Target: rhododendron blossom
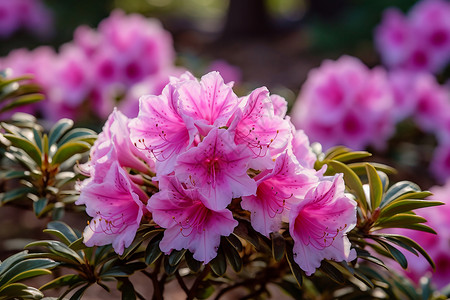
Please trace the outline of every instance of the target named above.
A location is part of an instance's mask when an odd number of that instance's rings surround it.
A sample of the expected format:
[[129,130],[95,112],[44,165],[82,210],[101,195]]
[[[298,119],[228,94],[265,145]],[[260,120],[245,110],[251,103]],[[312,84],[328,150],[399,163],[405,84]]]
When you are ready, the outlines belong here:
[[238,223],[233,217],[231,211],[226,209],[217,210],[213,210],[207,207],[208,200],[197,189],[184,187],[174,176],[169,176],[160,178],[160,191],[150,198],[147,206],[157,224],[165,228],[164,236],[160,243],[160,247],[163,252],[169,253],[173,250],[189,249],[193,254],[194,258],[206,264],[217,255],[217,250],[219,246],[221,236],[227,236],[231,234]]
[[251,212],[251,222],[254,229],[268,237],[271,232],[277,232],[281,227],[281,222],[284,215],[287,220],[291,206],[302,200],[310,188],[318,184],[319,178],[316,174],[315,170],[307,169],[301,166],[295,158],[286,151],[277,158],[274,169],[270,171],[268,170],[259,174],[254,178],[258,186],[256,195],[242,197],[241,207]]
[[356,254],[355,250],[350,249],[351,244],[346,235],[356,224],[356,202],[345,196],[344,191],[344,183],[342,175],[338,175],[329,180],[323,180],[314,188],[308,191],[304,199],[291,208],[289,220],[289,230],[294,242],[294,259],[299,266],[304,270],[307,275],[311,275],[319,267],[322,260],[327,259],[338,261],[350,261],[356,258]]
[[233,198],[250,195],[256,193],[256,182],[247,175],[248,163],[252,154],[244,145],[235,145],[230,133],[227,130],[215,128],[209,132],[209,133],[198,146],[190,149],[178,157],[175,169],[175,173],[179,179],[186,183],[193,185],[202,193],[206,196],[208,200],[205,205],[213,209],[222,209],[229,205]]
[[394,124],[391,112],[394,99],[384,70],[377,68],[370,70],[360,61],[352,57],[344,56],[336,61],[326,61],[317,69],[310,72],[291,113],[293,124],[298,128],[303,129],[313,142],[320,142],[325,149],[341,144],[359,150],[371,145],[382,148],[394,129]]
[[112,244],[114,249],[118,254],[122,254],[125,248],[129,246],[134,238],[144,213],[145,207],[142,201],[146,201],[144,193],[135,185],[130,181],[125,171],[119,165],[117,161],[114,161],[104,176],[103,181],[97,182],[90,180],[80,188],[81,195],[75,203],[79,205],[83,204],[86,205],[86,211],[89,216],[94,218],[90,221],[83,234],[84,238],[84,243],[88,246]]

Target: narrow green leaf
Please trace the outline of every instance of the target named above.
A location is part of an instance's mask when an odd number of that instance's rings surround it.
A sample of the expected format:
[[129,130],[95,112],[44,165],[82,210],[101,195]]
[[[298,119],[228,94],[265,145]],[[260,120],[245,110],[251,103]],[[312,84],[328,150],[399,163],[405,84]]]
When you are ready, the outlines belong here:
[[202,262],[198,261],[197,260],[193,258],[193,254],[189,251],[188,250],[185,254],[185,259],[187,264],[189,268],[192,272],[197,273],[200,269],[202,265]]
[[81,300],[83,295],[88,287],[90,286],[90,284],[86,284],[88,285],[83,286],[76,291],[71,297],[70,300]]
[[178,251],[173,249],[168,258],[168,262],[171,266],[175,266],[179,264],[184,256],[186,252],[186,249],[185,249]]
[[82,250],[87,248],[87,246],[83,243],[84,237],[80,237],[75,241],[68,245],[71,250],[77,251]]
[[33,131],[34,141],[41,152],[41,153],[43,152],[42,137],[40,133],[34,128],[33,127]]
[[249,242],[257,249],[260,247],[259,239],[258,235],[249,222],[245,220],[239,219],[238,222],[239,222],[238,226],[234,228],[234,234]]
[[37,165],[39,168],[42,164],[42,154],[38,147],[33,143],[26,139],[22,137],[17,136],[10,134],[4,134],[4,137],[8,139],[12,144],[12,145],[16,147],[24,150],[27,154]]
[[400,181],[391,186],[385,194],[384,197],[381,202],[380,207],[383,207],[404,194],[414,192],[419,192],[421,191],[420,187],[416,184],[408,181]]
[[25,197],[27,194],[35,191],[35,189],[30,187],[22,187],[4,193],[1,195],[0,196],[0,205],[3,205],[11,201]]
[[48,282],[39,288],[40,290],[55,289],[60,288],[64,286],[71,286],[78,283],[86,281],[86,279],[81,277],[77,274],[71,274],[67,275],[64,275],[57,278],[49,282]]
[[436,201],[422,200],[418,200],[414,199],[414,200],[407,199],[407,200],[392,201],[382,209],[380,214],[380,218],[385,217],[390,217],[400,213],[403,213],[411,211],[422,208],[436,206],[443,205],[444,203]]
[[368,206],[361,180],[349,167],[342,163],[337,161],[331,161],[327,163],[337,172],[344,174],[344,180],[346,185],[349,189],[355,193],[357,200],[360,204],[362,209],[367,210]]
[[366,163],[366,170],[369,182],[370,192],[370,196],[371,208],[373,212],[378,207],[381,202],[381,201],[383,194],[383,186],[380,178],[375,168],[368,163]]
[[33,103],[38,102],[44,99],[44,95],[37,93],[33,93],[35,94],[29,94],[21,96],[16,98],[12,101],[5,105],[0,109],[0,113],[13,109],[17,107]]
[[424,223],[427,221],[425,218],[412,214],[403,213],[387,218],[382,218],[378,219],[376,223],[375,222],[374,227],[379,228],[405,228],[403,227],[397,227],[400,226],[412,225],[418,223]]
[[11,297],[15,297],[12,299],[40,299],[44,296],[43,293],[36,289],[32,287],[27,286],[24,284],[19,283],[15,283],[13,284],[6,285],[0,287],[0,299],[5,300],[11,300]]
[[[366,174],[366,170],[365,165],[367,163],[362,162],[359,162],[355,163],[350,163],[346,165],[355,172],[358,176],[362,176]],[[396,169],[393,168],[387,165],[371,162],[370,164],[378,171],[380,171],[387,174],[395,174],[397,173]]]
[[121,291],[122,295],[122,300],[136,300],[136,292],[133,285],[130,280],[126,279],[123,279],[118,282],[118,290]]
[[221,246],[223,249],[225,256],[235,272],[240,272],[242,268],[242,259],[239,254],[239,253],[231,243],[225,238],[223,238],[221,242]]
[[85,141],[91,143],[91,141],[96,139],[98,134],[94,131],[89,129],[83,128],[74,128],[66,133],[62,138],[58,141],[57,146],[60,147],[66,143],[72,141]]
[[29,278],[36,277],[36,276],[52,274],[52,273],[50,270],[46,269],[33,269],[31,270],[23,271],[12,278],[9,282],[10,283],[11,283],[23,280]]
[[48,199],[44,197],[45,198],[40,198],[36,201],[33,202],[33,209],[35,213],[35,215],[39,217],[44,210],[48,203]]
[[66,245],[58,241],[44,240],[39,241],[33,242],[27,245],[26,247],[42,246],[48,248],[51,252],[55,254],[71,260],[76,263],[83,264],[84,264],[84,260],[78,255],[78,253],[71,249]]
[[375,287],[372,281],[366,276],[363,273],[356,269],[354,274],[353,276],[362,282],[368,287],[371,289],[375,289],[373,288]]
[[320,270],[331,279],[336,282],[340,284],[344,284],[346,281],[346,280],[343,274],[334,266],[327,261],[325,260],[323,260],[320,267]]
[[64,235],[67,241],[69,241],[69,244],[74,242],[79,239],[79,237],[72,228],[65,223],[64,222],[56,221],[52,221],[47,224],[48,229],[51,229],[59,231],[62,235]]
[[233,233],[226,237],[226,238],[233,246],[238,252],[242,251],[242,244],[238,237]]
[[161,231],[156,237],[151,240],[147,246],[145,254],[145,262],[148,266],[152,264],[159,258],[162,253],[160,249],[159,244],[163,236],[163,234]]
[[336,146],[331,148],[326,152],[324,161],[333,159],[337,156],[349,153],[352,150],[344,146]]
[[61,136],[71,128],[73,127],[73,121],[69,119],[65,118],[63,118],[58,121],[52,128],[49,133],[48,137],[49,141],[49,146],[50,146],[56,143]]
[[0,179],[8,180],[11,179],[18,178],[22,178],[29,177],[31,173],[32,172],[27,171],[13,170],[8,170],[6,171],[1,171],[0,174]]
[[277,232],[273,232],[270,236],[271,237],[272,245],[272,254],[274,258],[276,261],[280,261],[284,256],[286,247],[286,243],[285,239],[281,234]]
[[418,192],[412,192],[406,193],[401,196],[396,198],[395,201],[410,199],[415,199],[422,200],[433,195],[431,192],[427,191],[422,191]]
[[90,144],[82,141],[77,141],[73,142],[68,142],[61,146],[56,152],[53,156],[52,161],[52,165],[57,165],[62,163],[69,158],[76,154],[85,152],[89,150],[91,146]]
[[1,278],[2,274],[12,266],[25,259],[28,257],[28,251],[25,250],[12,255],[8,257],[2,262],[0,264],[0,276]]
[[213,272],[218,276],[222,276],[225,274],[227,267],[227,263],[226,258],[223,251],[222,247],[219,247],[217,254],[217,256],[209,262],[209,266],[210,265]]
[[291,246],[290,246],[286,248],[286,258],[288,262],[289,266],[294,277],[297,282],[298,286],[301,287],[303,282],[303,272],[299,266],[297,264],[294,259],[292,248]]
[[406,269],[408,265],[407,259],[405,257],[402,252],[388,243],[382,241],[378,239],[378,240],[375,241],[382,246],[390,255],[393,258],[398,262],[403,269]]
[[36,269],[50,269],[56,266],[57,263],[49,259],[26,259],[16,264],[4,272],[2,277],[0,279],[0,286],[11,282],[14,277],[23,272]]
[[365,158],[372,156],[372,154],[368,152],[364,151],[353,151],[351,152],[345,153],[337,155],[338,156],[333,157],[333,161],[334,160],[342,162],[346,162],[360,159]]

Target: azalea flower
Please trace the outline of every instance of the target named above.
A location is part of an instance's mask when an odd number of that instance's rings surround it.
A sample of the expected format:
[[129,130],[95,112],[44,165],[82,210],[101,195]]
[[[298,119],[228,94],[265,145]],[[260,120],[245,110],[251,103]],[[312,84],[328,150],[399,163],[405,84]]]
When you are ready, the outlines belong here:
[[105,245],[111,243],[116,253],[122,254],[125,248],[129,246],[134,238],[141,221],[143,215],[146,210],[142,200],[147,200],[145,194],[134,184],[130,180],[126,173],[116,160],[114,161],[104,176],[103,181],[99,182],[89,180],[81,187],[80,196],[76,202],[77,205],[86,205],[86,213],[93,218],[83,232],[84,242],[88,247]]
[[205,204],[212,209],[223,209],[231,202],[232,198],[250,195],[256,193],[256,184],[254,180],[247,175],[248,163],[253,154],[243,145],[235,145],[229,130],[214,128],[208,134],[198,145],[179,155],[175,169],[175,175],[183,182],[192,185],[202,193],[208,200]]
[[273,170],[260,173],[254,178],[258,186],[256,195],[246,196],[242,197],[241,207],[251,212],[251,223],[253,228],[269,238],[271,232],[277,232],[281,227],[282,216],[288,216],[291,206],[300,201],[306,195],[307,191],[318,183],[319,179],[315,170],[303,168],[293,156],[292,154],[286,151],[276,159],[275,166]]
[[356,258],[356,250],[350,249],[351,244],[346,235],[356,224],[356,202],[346,197],[343,192],[345,188],[342,173],[328,180],[323,180],[315,187],[310,189],[305,196],[304,200],[300,201],[291,208],[289,219],[289,231],[294,241],[294,260],[308,276],[314,273],[316,269],[320,266],[322,259],[328,259],[338,261],[350,261]]
[[147,206],[148,210],[152,213],[153,219],[157,224],[166,229],[164,232],[164,236],[160,243],[160,250],[168,254],[173,250],[189,249],[192,252],[195,259],[206,264],[216,256],[220,241],[221,236],[227,236],[231,234],[238,223],[233,217],[231,211],[226,209],[217,210],[213,210],[207,207],[208,200],[196,188],[188,188],[179,182],[175,176],[163,176],[159,182],[160,192],[153,195],[149,200]]

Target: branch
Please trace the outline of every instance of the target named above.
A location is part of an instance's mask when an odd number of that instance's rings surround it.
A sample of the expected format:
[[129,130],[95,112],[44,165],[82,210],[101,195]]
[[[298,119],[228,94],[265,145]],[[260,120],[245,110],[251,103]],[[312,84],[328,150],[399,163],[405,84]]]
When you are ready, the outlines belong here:
[[189,300],[193,300],[195,297],[196,291],[198,287],[203,280],[210,272],[210,266],[208,265],[207,264],[201,273],[200,273],[194,282],[188,294],[186,299]]

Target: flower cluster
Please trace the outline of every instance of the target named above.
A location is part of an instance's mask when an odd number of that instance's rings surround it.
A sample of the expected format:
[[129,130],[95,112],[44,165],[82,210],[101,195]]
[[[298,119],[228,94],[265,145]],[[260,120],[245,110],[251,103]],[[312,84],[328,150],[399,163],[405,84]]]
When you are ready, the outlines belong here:
[[443,0],[428,0],[417,3],[411,10],[408,16],[404,16],[399,10],[392,8],[385,11],[382,22],[377,28],[375,34],[375,42],[385,64],[390,67],[406,69],[412,71],[429,71],[434,73],[442,70],[448,63],[450,59],[450,2]]
[[51,33],[52,19],[52,15],[50,11],[42,2],[41,0],[0,0],[0,38],[3,39],[8,38],[20,29],[25,29],[39,36],[47,36]]
[[[33,74],[37,83],[43,87],[48,100],[41,103],[38,109],[44,117],[54,120],[64,117],[78,119],[86,115],[86,108],[97,117],[106,118],[116,104],[117,100],[126,99],[119,103],[125,113],[132,116],[137,114],[138,106],[137,100],[128,95],[135,84],[140,83],[145,86],[145,92],[159,93],[167,82],[168,75],[181,73],[173,64],[175,55],[170,34],[164,30],[158,21],[151,19],[147,19],[137,14],[126,15],[119,10],[112,12],[111,16],[100,23],[97,31],[85,26],[78,27],[74,35],[74,40],[62,46],[58,54],[52,49],[48,47],[40,47],[32,51],[21,49],[12,51],[7,57],[0,61],[0,68],[12,68],[15,77],[25,74]],[[47,109],[51,105],[51,110]]]
[[431,164],[431,169],[435,176],[439,181],[443,181],[450,176],[450,92],[446,87],[439,84],[433,75],[426,73],[419,73],[415,74],[404,70],[396,70],[389,73],[389,80],[395,101],[392,110],[394,121],[399,122],[406,118],[412,118],[419,128],[423,131],[435,135],[439,146],[435,150]]
[[134,238],[139,223],[152,220],[165,230],[159,248],[167,254],[174,250],[189,249],[195,259],[206,264],[216,257],[222,236],[231,235],[242,216],[247,215],[254,230],[267,237],[282,230],[288,232],[294,241],[294,260],[309,276],[316,271],[322,260],[351,261],[357,256],[346,235],[356,224],[356,202],[344,194],[344,182],[341,174],[329,177],[323,175],[324,170],[316,171],[313,166],[316,159],[309,145],[308,137],[300,130],[296,130],[286,115],[287,103],[281,96],[271,95],[265,87],[259,88],[244,97],[237,97],[229,84],[225,84],[219,73],[211,71],[199,80],[187,73],[170,81],[159,96],[151,95],[141,97],[138,117],[129,119],[115,109],[91,151],[91,160],[80,168],[91,177],[79,184],[81,195],[76,204],[86,204],[88,214],[94,218],[85,229],[84,240],[87,245],[102,245],[112,243],[115,251],[121,254]]
[[391,116],[391,111],[394,100],[389,84],[386,72],[380,68],[368,69],[358,58],[344,56],[336,61],[325,60],[319,68],[311,70],[292,111],[292,122],[299,128],[303,129],[312,141],[319,142],[327,149],[338,144],[342,144],[354,149],[363,149],[370,144],[381,149],[389,136],[393,133],[395,125]]

